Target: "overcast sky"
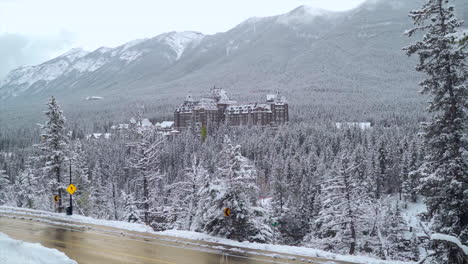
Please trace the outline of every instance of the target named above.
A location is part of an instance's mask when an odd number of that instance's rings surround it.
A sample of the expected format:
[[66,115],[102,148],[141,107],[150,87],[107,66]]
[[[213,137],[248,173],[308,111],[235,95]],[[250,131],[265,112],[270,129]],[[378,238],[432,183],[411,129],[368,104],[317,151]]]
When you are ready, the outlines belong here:
[[114,47],[131,40],[139,38],[152,37],[161,33],[174,30],[193,30],[208,34],[226,31],[248,18],[255,16],[270,16],[285,13],[301,5],[305,5],[338,11],[350,9],[361,3],[365,0],[187,0],[31,0],[0,0],[0,78],[9,70],[23,65],[36,64],[53,57],[73,47],[81,47],[87,50],[93,50],[102,46]]

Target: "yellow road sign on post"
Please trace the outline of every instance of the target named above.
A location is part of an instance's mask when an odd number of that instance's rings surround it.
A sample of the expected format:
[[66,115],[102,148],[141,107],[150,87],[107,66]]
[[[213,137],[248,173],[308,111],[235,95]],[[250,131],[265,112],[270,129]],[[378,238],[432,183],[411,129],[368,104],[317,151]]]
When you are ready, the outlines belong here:
[[66,188],[68,189],[66,189],[69,194],[72,195],[73,195],[73,194],[77,189],[75,185],[71,184]]
[[60,200],[60,196],[59,195],[55,195],[54,197],[54,201],[57,202]]
[[224,208],[224,215],[225,217],[229,217],[231,214],[231,209],[229,208]]

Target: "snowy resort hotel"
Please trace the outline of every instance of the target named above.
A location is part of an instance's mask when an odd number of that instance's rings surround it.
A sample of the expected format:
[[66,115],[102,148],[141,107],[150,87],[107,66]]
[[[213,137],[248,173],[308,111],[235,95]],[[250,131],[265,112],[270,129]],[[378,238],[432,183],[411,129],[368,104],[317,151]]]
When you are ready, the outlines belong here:
[[174,115],[175,128],[179,130],[191,127],[208,127],[211,125],[217,125],[224,122],[228,125],[235,126],[246,125],[275,126],[289,122],[288,104],[284,96],[281,96],[279,92],[267,95],[264,103],[239,103],[229,98],[225,90],[213,87],[207,95],[197,100],[188,95],[185,100],[180,106],[176,108]]

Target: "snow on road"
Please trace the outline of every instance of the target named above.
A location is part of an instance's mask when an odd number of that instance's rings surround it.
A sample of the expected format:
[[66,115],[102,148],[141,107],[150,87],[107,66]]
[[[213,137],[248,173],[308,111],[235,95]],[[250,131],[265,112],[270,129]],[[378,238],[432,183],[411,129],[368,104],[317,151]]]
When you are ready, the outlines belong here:
[[154,231],[149,227],[143,224],[131,223],[120,221],[105,220],[77,215],[67,216],[62,214],[39,210],[34,210],[30,209],[5,206],[0,206],[0,215],[18,213],[31,216],[32,219],[34,216],[51,218],[59,220],[66,220],[78,223],[104,226],[126,230],[165,236],[206,242],[219,244],[227,246],[239,248],[229,250],[241,251],[245,251],[246,249],[270,251],[274,254],[288,254],[306,257],[312,257],[366,264],[411,264],[415,262],[408,262],[385,260],[379,260],[371,257],[363,256],[353,256],[336,254],[325,251],[312,248],[290,246],[267,244],[234,241],[229,239],[212,236],[198,232],[178,230],[170,230],[159,232]]
[[31,243],[15,240],[0,232],[0,263],[11,264],[19,263],[28,264],[77,264],[77,262],[68,258],[65,254],[55,249],[46,248],[41,245],[37,243]]

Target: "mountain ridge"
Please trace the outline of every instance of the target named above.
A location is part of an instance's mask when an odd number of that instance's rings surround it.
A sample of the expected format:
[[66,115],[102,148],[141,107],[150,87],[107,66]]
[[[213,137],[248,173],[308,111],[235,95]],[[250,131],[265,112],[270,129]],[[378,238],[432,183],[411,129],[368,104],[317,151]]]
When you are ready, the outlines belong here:
[[[324,111],[339,112],[341,119],[365,120],[367,113],[376,110],[387,112],[396,107],[411,107],[422,110],[425,100],[416,93],[421,76],[414,71],[415,60],[408,58],[401,49],[413,41],[402,34],[405,30],[412,27],[408,14],[410,10],[420,7],[420,1],[391,0],[393,1],[369,1],[354,9],[323,16],[320,12],[311,11],[309,23],[278,23],[277,19],[282,15],[259,18],[249,18],[228,31],[207,36],[198,32],[183,33],[169,32],[137,42],[124,49],[126,44],[113,48],[102,47],[79,58],[78,70],[70,71],[52,80],[36,82],[30,85],[4,85],[0,88],[1,112],[25,116],[29,110],[19,108],[25,104],[35,113],[47,96],[56,95],[65,105],[75,105],[71,111],[118,112],[135,102],[158,106],[157,115],[169,116],[174,106],[185,96],[186,92],[201,93],[214,85],[223,87],[236,97],[260,98],[267,91],[281,90],[293,105],[318,108]],[[90,96],[100,96],[105,97],[89,109],[90,103],[83,99]],[[285,14],[297,16],[298,10],[308,16],[307,12],[299,7]],[[468,13],[468,4],[460,2],[464,19]],[[178,41],[171,41],[173,34],[183,34]],[[14,97],[4,91],[19,91]],[[342,113],[341,108],[349,109]],[[22,78],[21,71],[17,77]]]

